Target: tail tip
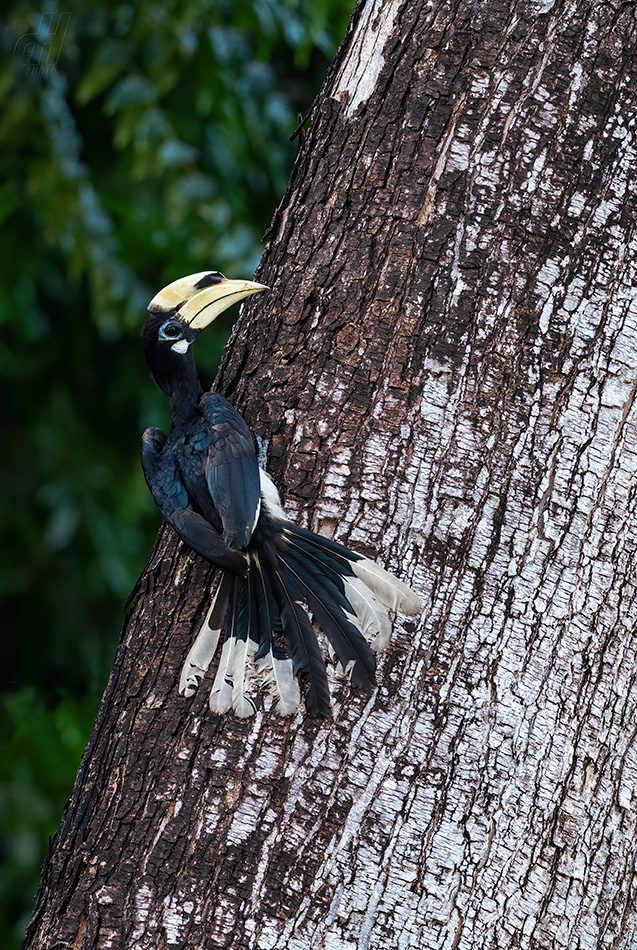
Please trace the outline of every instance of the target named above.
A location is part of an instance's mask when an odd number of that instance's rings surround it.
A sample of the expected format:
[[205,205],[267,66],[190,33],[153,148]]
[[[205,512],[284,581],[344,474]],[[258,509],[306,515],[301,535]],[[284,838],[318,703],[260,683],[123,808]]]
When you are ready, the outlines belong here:
[[191,698],[197,690],[205,671],[204,671],[193,665],[187,663],[182,670],[179,686],[179,693],[186,698]]
[[422,604],[420,599],[414,591],[410,589],[408,595],[405,595],[401,603],[401,611],[409,616],[414,616],[421,612],[422,608]]

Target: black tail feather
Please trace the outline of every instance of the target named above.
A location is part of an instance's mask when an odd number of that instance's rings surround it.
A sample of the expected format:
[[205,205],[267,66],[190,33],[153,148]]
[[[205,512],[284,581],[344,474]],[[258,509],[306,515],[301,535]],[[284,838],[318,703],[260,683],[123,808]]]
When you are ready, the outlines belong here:
[[319,550],[324,554],[328,552],[339,560],[346,569],[348,574],[354,574],[348,562],[356,562],[363,559],[362,556],[352,551],[342,544],[324,536],[303,528],[290,521],[285,521],[285,531],[297,538],[301,542]]
[[273,586],[278,605],[287,647],[293,662],[293,674],[303,673],[307,676],[308,686],[305,703],[309,714],[315,716],[327,716],[330,711],[329,691],[324,660],[313,629],[305,611],[294,601],[297,594],[293,586],[285,583],[277,571],[272,573]]
[[221,579],[218,592],[212,612],[208,620],[208,626],[212,629],[222,629],[227,621],[227,616],[230,604],[234,576],[224,572]]
[[295,543],[308,553],[312,553],[347,579],[354,576],[366,586],[374,597],[386,608],[395,612],[401,612],[412,616],[418,614],[422,606],[418,597],[406,584],[371,560],[363,557],[334,541],[301,528],[289,522],[285,522],[282,533],[288,543]]
[[355,576],[346,560],[330,551],[324,550],[320,546],[307,543],[301,538],[291,536],[287,539],[288,549],[292,549],[311,563],[313,572],[321,573],[328,572],[333,578],[337,578],[342,586],[343,577],[349,578]]
[[237,578],[235,581],[235,599],[234,608],[235,612],[234,627],[234,636],[237,641],[247,642],[249,638],[251,621],[249,590],[248,578]]
[[273,643],[273,634],[282,631],[278,609],[266,571],[262,566],[259,559],[255,558],[253,562],[254,569],[252,573],[257,607],[258,645],[256,660],[263,658],[271,650]]
[[253,563],[248,578],[248,595],[250,607],[249,638],[256,646],[258,652],[261,643],[262,629],[263,625],[260,620],[261,602],[256,566]]
[[[303,599],[311,609],[316,619],[328,638],[344,671],[350,676],[352,684],[359,687],[372,687],[375,683],[376,660],[367,642],[361,633],[347,617],[344,611],[354,614],[353,609],[342,592],[334,585],[326,575],[320,575],[305,561],[300,561],[290,552],[285,558],[281,557],[282,562],[285,566],[281,574],[286,577],[292,574]],[[313,574],[311,580],[306,579],[308,570]]]

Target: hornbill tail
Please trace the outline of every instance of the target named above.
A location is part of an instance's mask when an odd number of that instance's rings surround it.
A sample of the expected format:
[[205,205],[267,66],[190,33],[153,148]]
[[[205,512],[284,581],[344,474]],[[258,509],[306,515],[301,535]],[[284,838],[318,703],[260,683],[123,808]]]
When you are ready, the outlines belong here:
[[371,561],[332,540],[298,527],[287,519],[272,517],[268,532],[272,538],[250,552],[248,578],[224,574],[205,621],[184,665],[179,689],[190,697],[213,658],[223,629],[226,633],[210,698],[210,709],[221,714],[232,709],[241,719],[256,712],[255,702],[248,694],[255,672],[273,697],[276,712],[284,716],[294,714],[300,705],[299,676],[307,682],[305,704],[309,715],[326,716],[330,711],[329,687],[322,654],[305,606],[326,635],[329,653],[354,686],[368,688],[375,686],[376,653],[387,646],[392,631],[389,610],[414,614],[421,604],[409,587]]

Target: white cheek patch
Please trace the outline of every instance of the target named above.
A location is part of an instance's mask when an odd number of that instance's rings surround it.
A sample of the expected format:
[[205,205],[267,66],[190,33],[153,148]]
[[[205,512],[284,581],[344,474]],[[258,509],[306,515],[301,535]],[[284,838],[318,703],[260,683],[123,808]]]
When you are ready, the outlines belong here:
[[180,354],[184,354],[188,349],[189,343],[186,339],[181,339],[173,344],[171,347],[172,350]]

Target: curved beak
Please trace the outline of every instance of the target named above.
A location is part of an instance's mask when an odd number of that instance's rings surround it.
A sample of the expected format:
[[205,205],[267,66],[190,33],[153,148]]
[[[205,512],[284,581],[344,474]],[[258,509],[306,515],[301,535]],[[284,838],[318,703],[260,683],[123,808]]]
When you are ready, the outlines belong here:
[[148,307],[148,311],[171,313],[184,324],[196,330],[203,329],[231,305],[251,295],[267,289],[267,285],[245,280],[229,280],[217,272],[202,272],[176,280],[161,290],[151,301]]

